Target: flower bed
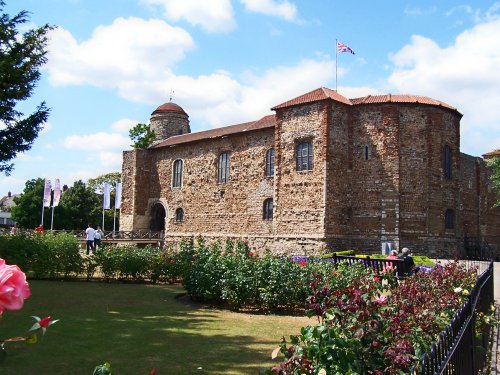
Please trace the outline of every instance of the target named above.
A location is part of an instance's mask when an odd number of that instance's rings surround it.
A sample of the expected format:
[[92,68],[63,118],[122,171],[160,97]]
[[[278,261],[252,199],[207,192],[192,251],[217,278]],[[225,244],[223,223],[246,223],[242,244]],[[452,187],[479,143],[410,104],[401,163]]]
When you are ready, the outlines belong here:
[[468,271],[458,263],[451,263],[443,267],[439,267],[428,273],[420,273],[397,283],[390,275],[381,277],[375,276],[367,271],[346,283],[339,274],[335,273],[326,278],[319,275],[311,282],[313,293],[307,299],[309,314],[318,318],[318,325],[303,327],[301,333],[290,338],[290,343],[283,339],[279,348],[272,354],[276,356],[280,352],[284,355],[285,360],[265,373],[270,374],[318,373],[329,374],[396,374],[407,373],[411,366],[427,351],[461,305],[477,277],[475,270]]

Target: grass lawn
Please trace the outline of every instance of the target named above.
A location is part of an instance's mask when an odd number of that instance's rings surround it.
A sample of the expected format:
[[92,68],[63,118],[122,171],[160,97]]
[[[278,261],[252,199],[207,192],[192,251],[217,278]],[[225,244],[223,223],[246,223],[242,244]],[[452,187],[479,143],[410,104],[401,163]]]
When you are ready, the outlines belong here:
[[39,375],[52,374],[91,375],[95,366],[107,362],[111,363],[114,375],[139,375],[148,374],[150,369],[157,368],[157,375],[176,374],[257,374],[260,368],[272,366],[271,353],[278,344],[282,336],[298,333],[301,326],[313,323],[304,317],[243,314],[214,309],[204,309],[183,304],[175,299],[175,295],[184,291],[181,286],[162,285],[115,284],[85,282],[30,281],[32,296],[26,301],[23,309],[15,312],[5,310],[0,326],[0,337],[5,338],[23,334],[32,324],[32,315],[43,317],[49,315],[61,321],[50,327],[47,333],[36,346],[22,343],[7,343],[7,360],[0,364],[0,375]]

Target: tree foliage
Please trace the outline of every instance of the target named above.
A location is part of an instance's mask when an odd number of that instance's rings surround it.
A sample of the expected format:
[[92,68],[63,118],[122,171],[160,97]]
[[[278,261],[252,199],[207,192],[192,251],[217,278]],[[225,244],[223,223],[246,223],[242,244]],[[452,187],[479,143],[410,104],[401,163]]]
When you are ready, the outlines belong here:
[[[81,181],[76,181],[73,185],[63,192],[58,206],[54,208],[54,214],[53,229],[56,230],[64,229],[69,230],[82,230],[86,228],[89,223],[95,227],[102,224],[103,217],[102,200],[102,194],[98,194],[94,190]],[[12,209],[12,217],[17,223],[19,227],[24,228],[33,229],[41,223],[41,218],[42,202],[44,186],[44,179],[38,178],[26,182],[24,191],[20,196],[13,198],[16,205]],[[104,217],[104,226],[105,230],[109,230],[113,229],[113,210],[106,210]],[[44,228],[50,228],[51,222],[51,208],[44,208]]]
[[497,195],[496,200],[495,206],[500,208],[500,155],[498,156],[494,156],[486,160],[486,162],[491,171],[490,178],[493,188]]
[[104,183],[108,183],[112,187],[111,191],[114,191],[117,183],[121,181],[121,172],[111,172],[97,177],[93,179],[92,178],[88,180],[87,185],[91,190],[101,194],[103,193]]
[[22,11],[11,18],[8,14],[3,13],[5,2],[0,0],[0,125],[0,171],[9,174],[13,168],[11,161],[19,153],[29,150],[41,129],[42,124],[48,119],[49,111],[44,101],[38,105],[33,113],[26,115],[16,108],[17,104],[26,100],[31,97],[41,74],[39,70],[46,61],[47,34],[53,27],[47,25],[22,32],[18,30],[29,22],[29,16],[27,11]]
[[[44,179],[40,178],[27,181],[23,192],[21,195],[14,197],[15,206],[13,206],[11,211],[12,217],[16,222],[19,227],[33,229],[41,223],[43,193],[44,189]],[[49,208],[44,208],[44,218],[48,218],[50,213]]]
[[142,149],[147,148],[152,145],[154,141],[156,136],[154,132],[150,128],[148,125],[139,123],[129,130],[129,135],[132,141],[134,142],[131,146],[135,148],[138,148]]

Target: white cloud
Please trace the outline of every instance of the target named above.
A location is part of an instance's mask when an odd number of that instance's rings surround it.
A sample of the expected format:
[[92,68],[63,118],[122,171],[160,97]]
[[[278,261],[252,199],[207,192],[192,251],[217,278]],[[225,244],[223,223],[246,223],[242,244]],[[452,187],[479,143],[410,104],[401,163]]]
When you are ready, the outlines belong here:
[[230,0],[141,0],[142,3],[162,6],[164,10],[164,15],[168,20],[177,21],[183,19],[194,26],[199,26],[207,32],[224,32],[232,30],[236,27],[236,23]]
[[267,15],[276,16],[284,19],[290,21],[296,20],[297,16],[297,9],[294,4],[287,0],[283,0],[279,1],[275,0],[240,0],[248,11],[260,13]]
[[44,134],[50,132],[50,131],[53,127],[51,123],[49,122],[45,122],[42,126],[40,133],[40,134]]
[[100,152],[99,154],[99,158],[100,164],[101,166],[107,169],[111,168],[114,170],[120,170],[121,172],[122,158],[122,152]]
[[128,134],[129,130],[139,123],[141,122],[137,120],[127,119],[126,118],[118,120],[111,124],[111,129],[121,133],[125,133]]
[[175,87],[180,87],[176,92],[177,102],[181,104],[188,113],[190,117],[199,121],[206,121],[210,127],[218,127],[246,121],[255,120],[264,115],[272,113],[270,108],[297,95],[300,95],[313,89],[324,85],[335,76],[334,62],[330,60],[304,60],[295,65],[276,67],[259,74],[247,71],[241,78],[241,82],[232,77],[227,72],[217,72],[210,76],[204,76],[196,78],[186,77],[175,77]]
[[16,155],[16,161],[29,161],[27,162],[41,161],[45,159],[40,155],[33,155],[25,153],[20,153]]
[[61,27],[54,30],[50,33],[49,51],[47,68],[49,72],[49,80],[56,85],[79,84],[90,84],[100,87],[116,87],[120,90],[126,90],[130,80],[140,79],[150,81],[159,76],[163,76],[170,66],[184,58],[186,52],[194,47],[194,43],[190,35],[183,29],[171,26],[160,20],[147,20],[131,17],[126,19],[118,18],[110,25],[97,27],[94,31],[91,38],[80,43],[72,36],[70,32]]
[[100,132],[95,134],[85,135],[74,135],[66,137],[63,142],[63,146],[67,149],[92,151],[101,150],[124,150],[130,148],[130,139],[120,134]]
[[[459,34],[452,45],[442,48],[434,41],[426,37],[415,35],[411,38],[411,43],[403,47],[391,57],[395,69],[389,78],[389,82],[397,91],[429,96],[442,100],[455,107],[464,115],[461,129],[462,149],[477,155],[488,151],[500,145],[500,117],[497,107],[500,102],[500,68],[500,19],[497,18],[477,25]],[[480,144],[487,149],[479,149]]]

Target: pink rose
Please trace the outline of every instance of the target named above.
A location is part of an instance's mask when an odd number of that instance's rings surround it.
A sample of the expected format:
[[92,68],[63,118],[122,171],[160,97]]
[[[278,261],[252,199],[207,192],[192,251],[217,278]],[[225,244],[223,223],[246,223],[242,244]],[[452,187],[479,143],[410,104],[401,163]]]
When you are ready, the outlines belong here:
[[19,310],[23,307],[24,299],[27,299],[30,295],[29,283],[27,283],[25,274],[15,265],[6,265],[4,260],[0,258],[0,316],[4,310]]

